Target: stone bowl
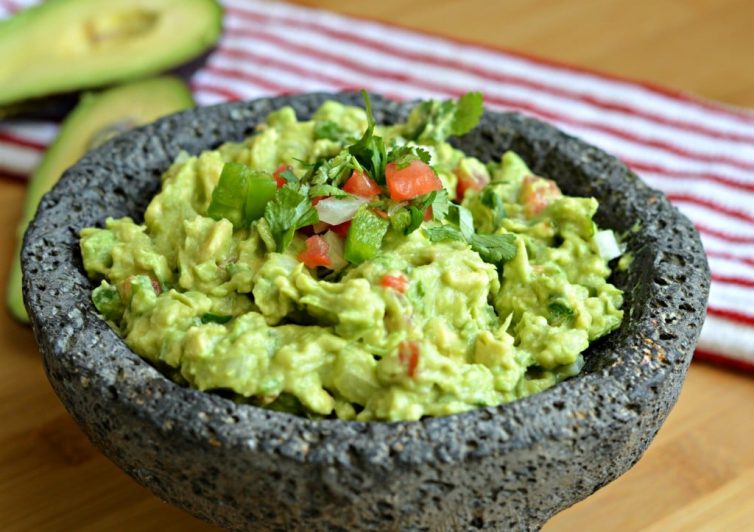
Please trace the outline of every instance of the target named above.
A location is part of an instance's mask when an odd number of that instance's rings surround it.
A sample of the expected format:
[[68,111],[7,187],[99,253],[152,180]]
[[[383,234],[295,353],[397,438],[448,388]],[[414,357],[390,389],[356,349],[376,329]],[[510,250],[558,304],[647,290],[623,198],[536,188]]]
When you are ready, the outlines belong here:
[[[630,468],[641,456],[677,399],[705,314],[710,275],[702,246],[693,225],[657,191],[651,189],[614,157],[533,119],[510,113],[485,113],[478,128],[455,143],[467,152],[488,161],[514,148],[538,174],[554,178],[568,195],[595,196],[601,202],[597,222],[626,235],[627,250],[635,257],[626,272],[616,272],[611,280],[625,291],[625,318],[621,327],[589,348],[583,373],[540,394],[508,404],[418,422],[368,423],[333,420],[316,421],[235,403],[220,396],[178,386],[132,352],[99,316],[89,299],[93,284],[83,272],[77,237],[80,228],[101,224],[107,216],[139,218],[160,184],[159,177],[182,149],[194,154],[249,135],[270,111],[291,104],[300,117],[307,117],[327,98],[360,105],[359,94],[306,94],[219,105],[182,112],[117,138],[84,156],[44,198],[23,243],[24,297],[50,382],[64,405],[96,446],[127,473],[163,499],[199,517],[231,529],[300,530],[402,529],[408,530],[493,529],[536,529],[555,513],[583,499]],[[376,121],[390,123],[404,118],[410,106],[373,96]]]

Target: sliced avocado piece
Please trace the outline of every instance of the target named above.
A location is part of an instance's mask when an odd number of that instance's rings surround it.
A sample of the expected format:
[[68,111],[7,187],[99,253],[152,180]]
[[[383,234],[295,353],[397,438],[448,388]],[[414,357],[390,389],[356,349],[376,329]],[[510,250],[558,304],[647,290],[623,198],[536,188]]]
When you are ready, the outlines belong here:
[[24,233],[35,212],[41,198],[57,181],[64,170],[71,166],[88,151],[121,132],[136,126],[145,124],[165,115],[192,107],[194,102],[188,87],[178,79],[166,76],[135,82],[98,93],[85,94],[78,105],[62,125],[57,137],[46,153],[31,179],[28,188],[17,232],[17,248],[9,278],[7,292],[7,302],[12,315],[20,321],[28,322],[28,317],[22,300],[20,250]]
[[122,0],[50,0],[0,22],[0,105],[56,93],[67,92],[141,78],[173,68],[186,62],[208,50],[218,40],[222,27],[222,8],[217,0],[154,0],[144,1]]

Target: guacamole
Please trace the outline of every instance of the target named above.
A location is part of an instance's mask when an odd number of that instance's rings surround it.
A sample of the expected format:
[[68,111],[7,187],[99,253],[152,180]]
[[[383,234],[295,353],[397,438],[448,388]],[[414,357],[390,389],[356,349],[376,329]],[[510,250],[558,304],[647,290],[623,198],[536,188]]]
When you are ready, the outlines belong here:
[[607,281],[611,273],[608,262],[622,253],[612,231],[599,229],[592,219],[598,207],[596,199],[564,196],[554,181],[535,175],[514,152],[502,153],[499,160],[483,162],[452,147],[446,139],[474,128],[481,113],[481,94],[471,92],[457,101],[421,101],[401,125],[375,125],[366,95],[366,110],[328,100],[306,121],[299,120],[290,106],[273,111],[250,138],[193,156],[182,153],[162,177],[162,187],[138,223],[129,218],[107,219],[103,227],[82,229],[80,247],[87,275],[99,282],[91,297],[97,309],[133,350],[180,383],[202,390],[221,392],[243,402],[315,418],[328,417],[361,420],[412,420],[505,403],[543,390],[580,372],[588,344],[620,326],[622,292]]

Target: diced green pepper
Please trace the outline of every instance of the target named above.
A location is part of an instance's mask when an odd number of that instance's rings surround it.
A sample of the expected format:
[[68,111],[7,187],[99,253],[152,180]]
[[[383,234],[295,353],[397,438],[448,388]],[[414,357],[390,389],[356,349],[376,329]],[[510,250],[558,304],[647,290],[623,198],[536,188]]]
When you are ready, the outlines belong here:
[[347,260],[352,263],[361,263],[374,257],[380,250],[383,238],[388,228],[389,222],[377,216],[367,209],[362,209],[354,217],[346,238],[344,255]]
[[209,217],[218,220],[224,218],[230,221],[235,228],[244,227],[247,222],[245,218],[247,198],[251,171],[246,165],[231,162],[224,165],[218,184],[213,191],[211,201],[207,213]]
[[245,215],[247,223],[261,218],[264,214],[265,208],[267,204],[275,195],[277,188],[277,183],[271,175],[259,172],[255,172],[249,181],[248,191],[245,209]]

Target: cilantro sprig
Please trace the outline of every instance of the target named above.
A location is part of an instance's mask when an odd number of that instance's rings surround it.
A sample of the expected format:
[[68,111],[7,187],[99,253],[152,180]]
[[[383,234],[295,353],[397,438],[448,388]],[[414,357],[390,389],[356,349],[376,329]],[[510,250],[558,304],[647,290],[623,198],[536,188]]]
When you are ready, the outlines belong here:
[[427,150],[419,146],[405,144],[403,145],[393,147],[388,153],[387,158],[387,163],[395,162],[398,168],[401,169],[406,167],[415,160],[419,160],[427,164],[430,164],[431,156]]
[[317,212],[314,208],[307,192],[293,184],[288,184],[278,189],[274,197],[265,207],[264,216],[269,226],[276,243],[277,252],[284,252],[291,243],[296,230],[317,223],[319,219]]
[[404,136],[411,140],[434,143],[441,142],[452,135],[459,136],[463,135],[475,127],[478,123],[483,112],[483,95],[479,92],[470,92],[463,95],[457,100],[448,100],[442,101],[430,100],[419,103],[411,112],[405,126]]
[[362,137],[354,144],[348,147],[348,151],[369,174],[376,182],[381,184],[385,182],[385,167],[387,163],[387,156],[385,146],[382,137],[374,135],[374,130],[376,125],[372,110],[369,94],[363,89],[361,93],[364,99],[368,125]]
[[512,260],[516,254],[516,236],[510,233],[502,234],[477,234],[474,228],[471,212],[463,206],[451,203],[446,224],[426,228],[425,233],[431,242],[454,241],[468,242],[472,250],[476,251],[485,262],[497,264]]

